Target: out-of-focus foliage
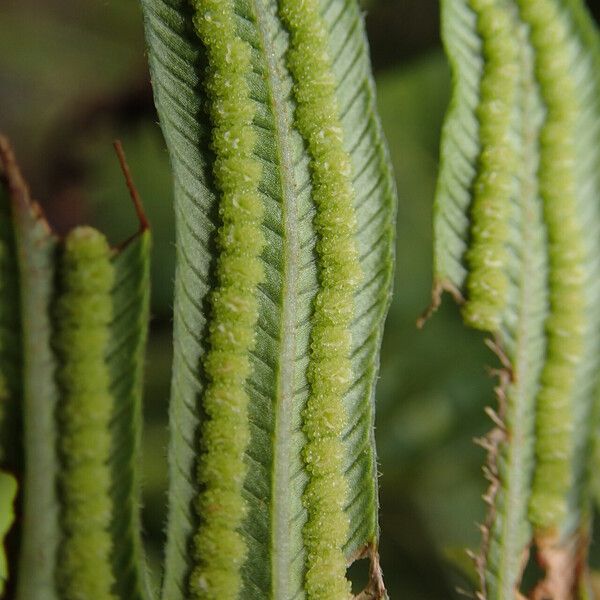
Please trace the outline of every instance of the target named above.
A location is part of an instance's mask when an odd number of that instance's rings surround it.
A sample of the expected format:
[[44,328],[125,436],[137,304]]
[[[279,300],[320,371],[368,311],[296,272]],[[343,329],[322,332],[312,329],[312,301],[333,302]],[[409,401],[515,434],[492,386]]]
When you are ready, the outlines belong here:
[[415,319],[428,302],[431,278],[431,212],[437,162],[439,132],[449,93],[449,72],[442,55],[435,53],[422,58],[400,70],[383,73],[378,80],[380,112],[389,142],[399,189],[399,203],[395,292],[384,339],[381,379],[378,390],[378,443],[382,474],[382,556],[384,572],[393,588],[407,598],[450,597],[454,585],[468,585],[455,577],[444,556],[451,555],[461,559],[464,547],[476,545],[478,533],[475,524],[484,515],[480,496],[484,488],[480,473],[482,454],[472,443],[472,438],[484,432],[489,426],[482,409],[490,399],[492,383],[482,367],[492,359],[482,347],[480,336],[463,331],[457,311],[445,306],[421,332],[415,328]]

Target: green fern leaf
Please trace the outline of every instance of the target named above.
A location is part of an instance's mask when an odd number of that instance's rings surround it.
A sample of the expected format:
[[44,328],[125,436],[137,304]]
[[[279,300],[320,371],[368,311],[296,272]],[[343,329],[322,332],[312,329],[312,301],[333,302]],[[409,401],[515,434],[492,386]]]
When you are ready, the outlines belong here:
[[[135,193],[134,198],[141,223],[141,231],[118,250],[111,250],[102,234],[87,226],[74,229],[63,242],[53,234],[37,204],[33,203],[6,139],[0,136],[0,154],[8,189],[10,221],[1,224],[14,234],[17,263],[11,272],[3,265],[2,276],[12,272],[19,291],[21,321],[22,355],[17,352],[17,360],[23,363],[22,374],[16,376],[23,387],[22,444],[24,451],[19,569],[16,587],[17,598],[150,598],[144,565],[139,522],[139,450],[141,430],[141,391],[144,349],[147,329],[149,282],[149,232]],[[8,248],[9,234],[2,238]],[[127,169],[128,186],[133,190]]]
[[[255,141],[249,159],[261,168],[256,197],[264,208],[259,230],[266,241],[259,260],[263,276],[254,294],[250,285],[248,298],[256,300],[256,320],[246,354],[251,368],[243,383],[248,405],[235,427],[249,427],[249,440],[244,453],[244,469],[229,472],[221,462],[224,477],[245,474],[242,495],[245,517],[238,529],[244,559],[239,574],[234,563],[224,575],[228,584],[241,577],[233,595],[245,598],[306,598],[307,569],[312,565],[305,535],[311,504],[303,495],[311,478],[303,453],[312,430],[304,412],[315,384],[309,374],[314,355],[316,316],[323,288],[323,234],[318,225],[318,164],[297,111],[304,59],[299,48],[295,69],[290,62],[292,26],[272,0],[240,0],[220,4],[223,10],[233,10],[235,29],[229,37],[250,48],[250,68],[242,67],[250,98],[240,100],[254,115],[247,134]],[[212,38],[193,26],[194,19],[206,19],[213,3],[197,1],[193,7],[180,0],[147,0],[143,2],[155,99],[169,150],[175,179],[178,257],[175,311],[175,355],[170,419],[173,435],[169,451],[170,477],[168,537],[163,598],[176,599],[186,597],[194,567],[197,597],[213,597],[204,586],[203,573],[215,573],[202,553],[197,564],[192,549],[194,534],[211,520],[203,500],[198,514],[194,506],[208,480],[195,472],[198,456],[208,456],[201,434],[216,423],[207,400],[216,381],[206,362],[216,347],[214,290],[223,289],[223,223],[227,224],[227,194],[217,172],[228,148],[219,141],[217,81],[226,82],[223,68],[214,60]],[[364,280],[352,288],[353,316],[346,329],[352,342],[347,348],[351,377],[346,391],[333,398],[331,410],[344,416],[340,431],[331,438],[340,450],[340,463],[333,468],[350,490],[336,515],[351,525],[336,543],[347,562],[363,556],[377,557],[377,498],[375,453],[373,441],[374,391],[381,331],[390,293],[394,207],[394,191],[379,123],[374,113],[374,96],[362,21],[355,1],[316,2],[328,58],[325,75],[332,83],[342,155],[348,156],[353,191],[348,206],[356,216],[349,242],[354,245]],[[377,574],[374,594],[381,596],[383,586]]]
[[493,347],[502,360],[496,427],[482,443],[490,451],[487,472],[491,482],[487,498],[490,505],[482,552],[478,560],[483,595],[490,598],[515,597],[533,540],[547,573],[534,594],[570,598],[584,581],[590,519],[588,474],[596,399],[600,321],[598,279],[600,207],[599,155],[600,107],[598,100],[598,35],[581,2],[553,0],[464,0],[444,3],[442,22],[446,47],[454,72],[454,96],[444,129],[441,169],[437,193],[434,231],[436,236],[435,293],[446,288],[465,300],[463,314],[468,324],[494,334]]
[[111,292],[113,317],[110,326],[110,335],[105,358],[110,380],[109,387],[114,400],[114,409],[111,418],[112,445],[110,464],[112,476],[111,493],[112,505],[119,508],[114,511],[110,529],[113,541],[112,569],[115,575],[115,593],[118,598],[127,598],[131,600],[148,600],[154,596],[149,587],[149,577],[146,571],[141,535],[142,531],[140,519],[141,485],[141,442],[143,418],[142,409],[142,394],[145,351],[149,317],[150,265],[151,232],[142,220],[141,231],[113,254],[114,282]]
[[31,200],[27,186],[21,175],[8,141],[0,135],[0,156],[11,202],[12,224],[15,240],[20,298],[22,365],[22,444],[24,451],[21,509],[22,513],[20,551],[17,572],[16,599],[37,598],[44,600],[56,600],[58,596],[56,585],[56,563],[60,538],[59,503],[56,490],[59,470],[55,417],[58,398],[58,391],[54,376],[54,358],[51,346],[52,328],[50,306],[53,298],[57,241],[44,218],[38,205]]

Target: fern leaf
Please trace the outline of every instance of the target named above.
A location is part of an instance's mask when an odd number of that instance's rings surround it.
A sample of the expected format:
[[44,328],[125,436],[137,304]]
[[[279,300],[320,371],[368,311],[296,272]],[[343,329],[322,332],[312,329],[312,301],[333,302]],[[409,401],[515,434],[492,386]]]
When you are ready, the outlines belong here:
[[119,509],[114,511],[110,529],[113,541],[112,569],[115,576],[115,592],[118,598],[127,598],[131,600],[147,600],[153,597],[146,569],[141,534],[140,510],[141,494],[141,440],[143,419],[142,408],[142,393],[145,350],[149,318],[150,262],[151,232],[142,219],[140,232],[114,253],[112,259],[115,275],[111,292],[113,317],[109,329],[110,333],[105,359],[109,372],[109,385],[114,405],[111,421],[112,440],[110,462],[112,476],[111,491],[112,506]]
[[[318,171],[323,168],[299,120],[303,50],[298,48],[297,69],[289,63],[295,29],[272,0],[237,0],[229,5],[234,10],[235,37],[251,47],[250,64],[244,71],[254,116],[249,130],[254,139],[251,157],[261,168],[257,196],[263,208],[260,230],[266,242],[259,259],[264,275],[254,294],[258,313],[246,354],[251,368],[244,380],[250,436],[244,453],[245,473],[242,496],[246,516],[237,530],[245,549],[236,598],[303,598],[307,596],[307,570],[312,563],[304,534],[312,505],[301,500],[312,476],[303,456],[312,427],[307,425],[305,409],[315,382],[309,375],[316,372],[313,344],[324,287],[323,231],[319,229],[319,196]],[[226,81],[211,58],[211,40],[196,34],[191,6],[176,0],[147,0],[143,1],[155,99],[169,150],[175,179],[178,262],[176,280],[174,368],[170,418],[173,435],[169,452],[170,477],[168,537],[163,598],[185,598],[194,567],[196,584],[206,570],[193,559],[193,533],[212,517],[204,509],[198,515],[193,506],[202,495],[203,478],[197,479],[196,464],[206,453],[202,433],[212,420],[210,397],[215,378],[205,366],[214,349],[214,292],[222,285],[223,235],[227,221],[227,193],[217,173],[227,147],[218,142],[219,126],[213,80]],[[374,108],[374,97],[361,16],[354,0],[313,3],[321,23],[329,64],[327,72],[335,102],[339,150],[348,157],[348,178],[353,189],[347,205],[356,216],[347,241],[354,246],[364,280],[352,288],[353,317],[342,326],[342,337],[347,336],[350,373],[347,392],[339,389],[328,410],[344,417],[332,441],[339,449],[340,463],[333,469],[350,490],[338,513],[351,527],[337,527],[335,545],[343,558],[336,577],[344,578],[343,562],[370,555],[376,563],[377,529],[377,498],[375,452],[373,442],[374,392],[382,325],[390,295],[394,194],[384,143]],[[381,598],[383,585],[377,568],[371,586]],[[195,14],[206,16],[210,3],[195,2]],[[210,591],[196,588],[197,597],[212,597]],[[227,576],[230,582],[237,578],[234,565]],[[344,269],[333,253],[335,268]],[[238,476],[227,468],[222,476]]]
[[23,425],[24,471],[22,482],[22,514],[20,550],[16,588],[16,599],[37,598],[44,600],[56,600],[58,593],[55,580],[57,555],[60,538],[59,503],[56,491],[59,468],[55,419],[58,391],[54,376],[54,358],[51,346],[52,327],[50,309],[53,294],[57,240],[50,230],[37,204],[33,203],[7,140],[0,136],[0,156],[9,190],[18,269],[21,324],[22,372],[22,421]]
[[489,511],[482,552],[478,560],[483,595],[490,598],[507,598],[519,593],[521,577],[533,539],[546,572],[533,596],[570,597],[583,582],[590,522],[588,478],[598,365],[599,306],[598,289],[599,163],[598,36],[581,2],[542,0],[473,0],[445,3],[443,23],[446,48],[455,72],[454,96],[444,130],[442,167],[436,199],[436,285],[465,298],[463,313],[468,324],[494,334],[493,347],[502,360],[497,426],[482,443],[488,449]]
[[121,149],[116,145],[140,220],[140,231],[117,250],[111,251],[102,234],[88,227],[77,228],[68,234],[60,260],[61,284],[57,292],[54,343],[58,357],[57,373],[61,394],[59,402],[61,459],[61,522],[63,529],[59,575],[65,597],[79,597],[148,599],[152,596],[146,572],[141,538],[139,465],[142,419],[141,392],[149,307],[149,256],[150,234]]
[[[489,598],[514,597],[527,558],[531,532],[527,512],[533,465],[535,399],[545,347],[543,325],[547,309],[545,235],[536,175],[538,166],[535,141],[541,122],[542,106],[534,91],[531,53],[523,41],[526,32],[517,19],[515,7],[504,2],[484,3],[449,3],[444,10],[461,12],[462,21],[471,23],[470,35],[475,36],[481,53],[476,62],[481,65],[473,98],[479,101],[468,107],[460,97],[460,84],[456,84],[452,110],[446,119],[444,147],[451,142],[462,124],[463,113],[468,114],[466,133],[476,132],[474,139],[462,142],[478,149],[477,159],[471,159],[472,176],[453,197],[446,193],[444,180],[455,181],[454,163],[446,162],[442,167],[436,200],[436,255],[441,259],[450,252],[442,237],[456,235],[448,206],[456,203],[456,194],[469,200],[460,216],[460,223],[474,222],[473,246],[469,247],[469,228],[464,230],[460,252],[452,257],[465,273],[460,279],[451,278],[449,283],[467,297],[465,312],[471,323],[497,334],[509,364],[502,374],[498,392],[500,421],[484,442],[489,452],[489,476],[491,480],[487,498],[490,505],[481,557],[478,561],[482,589]],[[471,70],[471,64],[460,61],[455,46],[460,40],[452,42],[454,18],[443,20],[448,50],[454,69]],[[490,174],[499,167],[492,162],[500,154],[505,176],[518,180],[512,187],[504,181],[499,190],[488,190]],[[497,85],[504,86],[501,109],[505,118],[495,131],[493,103]],[[491,284],[499,268],[504,288],[498,304],[498,289]],[[503,72],[503,45],[509,45],[511,62]],[[499,35],[488,27],[495,17],[502,25]],[[505,204],[488,209],[486,203],[500,201]],[[455,81],[462,82],[467,75],[455,72]],[[505,147],[495,145],[494,133]],[[477,284],[483,287],[485,294],[478,294]],[[483,152],[488,153],[482,161],[478,158]],[[486,272],[486,264],[492,262],[492,268]],[[476,292],[473,301],[468,293]],[[487,238],[493,238],[487,248]]]
[[102,234],[88,227],[75,228],[64,240],[59,240],[48,226],[39,207],[32,202],[7,141],[0,136],[0,154],[7,182],[18,263],[15,276],[19,288],[21,323],[21,354],[23,398],[22,443],[25,455],[22,482],[23,523],[20,529],[20,551],[16,598],[150,598],[144,565],[139,523],[139,450],[141,426],[141,390],[144,348],[147,328],[149,283],[149,232],[126,167],[127,182],[133,193],[141,224],[141,231],[116,252],[110,249]]

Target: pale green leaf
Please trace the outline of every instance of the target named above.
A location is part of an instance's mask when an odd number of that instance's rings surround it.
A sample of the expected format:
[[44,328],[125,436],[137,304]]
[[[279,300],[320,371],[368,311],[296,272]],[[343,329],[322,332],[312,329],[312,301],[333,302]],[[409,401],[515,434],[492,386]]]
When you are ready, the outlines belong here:
[[[256,110],[253,129],[257,139],[254,155],[264,171],[259,189],[265,208],[262,229],[266,242],[261,261],[265,277],[258,290],[258,319],[251,374],[246,383],[251,438],[246,453],[247,476],[243,487],[248,513],[241,531],[248,550],[243,570],[242,598],[304,598],[305,554],[302,532],[307,516],[301,500],[307,479],[301,452],[305,443],[301,416],[309,394],[306,376],[314,299],[319,287],[315,257],[316,238],[308,152],[294,122],[293,82],[287,67],[288,34],[278,13],[277,3],[270,0],[236,1],[238,35],[252,46],[252,72],[247,75]],[[169,449],[170,475],[168,534],[163,598],[185,598],[191,566],[191,538],[198,524],[193,502],[199,491],[195,471],[205,378],[201,365],[207,349],[208,297],[215,284],[215,233],[219,226],[218,199],[212,173],[212,156],[204,83],[206,62],[201,44],[193,29],[188,4],[177,0],[147,0],[143,1],[155,99],[169,150],[175,179],[178,255],[175,310],[175,355],[170,418],[173,435]],[[377,480],[373,434],[374,389],[382,324],[389,298],[391,275],[394,192],[379,124],[374,112],[374,96],[361,17],[356,2],[333,0],[319,5],[328,35],[345,148],[351,155],[358,232],[355,238],[365,279],[355,296],[355,315],[352,327],[352,386],[343,399],[348,418],[345,428],[343,460],[350,491],[345,512],[351,524],[345,550],[349,562],[377,542]]]
[[600,187],[599,177],[600,105],[598,101],[598,34],[581,1],[559,0],[448,0],[443,5],[444,40],[454,73],[454,96],[444,129],[435,218],[435,272],[437,292],[446,288],[465,300],[464,315],[469,324],[494,334],[493,348],[501,360],[497,425],[483,443],[488,450],[489,510],[479,564],[482,592],[489,598],[511,598],[517,593],[533,539],[548,571],[539,589],[558,597],[572,593],[582,572],[589,519],[588,469],[596,400],[600,327],[599,267]]
[[51,346],[52,328],[50,310],[53,294],[57,241],[42,215],[38,205],[32,202],[7,140],[0,136],[0,155],[9,191],[17,257],[21,321],[22,373],[22,393],[24,468],[22,484],[22,512],[20,552],[18,564],[16,595],[19,600],[38,598],[42,600],[55,600],[57,596],[55,574],[58,546],[60,538],[59,505],[57,494],[57,480],[59,469],[55,420],[58,392],[54,376],[54,358]]
[[[101,571],[106,574],[101,597],[150,599],[142,549],[140,519],[139,452],[142,420],[141,393],[149,304],[149,230],[135,197],[142,230],[120,248],[112,252],[102,234],[90,228],[77,228],[64,245],[50,229],[38,205],[32,201],[6,138],[0,137],[0,156],[7,185],[9,207],[2,206],[3,211],[12,213],[3,241],[14,231],[17,260],[14,276],[20,298],[21,332],[14,344],[15,362],[22,361],[22,373],[10,374],[23,389],[21,429],[16,429],[16,448],[23,446],[24,454],[19,560],[16,576],[16,599],[54,600],[96,590]],[[102,540],[102,551],[89,540]],[[2,282],[6,273],[13,274],[2,266]],[[18,327],[19,313],[12,318]]]
[[53,294],[57,241],[45,220],[38,205],[32,202],[7,140],[0,136],[0,154],[10,197],[19,279],[20,313],[21,317],[22,379],[23,446],[25,453],[23,468],[21,542],[18,566],[16,598],[21,599],[56,600],[55,570],[60,533],[59,522],[59,504],[56,490],[59,467],[58,460],[55,415],[58,392],[54,376],[54,358],[51,346],[51,323],[50,308]]

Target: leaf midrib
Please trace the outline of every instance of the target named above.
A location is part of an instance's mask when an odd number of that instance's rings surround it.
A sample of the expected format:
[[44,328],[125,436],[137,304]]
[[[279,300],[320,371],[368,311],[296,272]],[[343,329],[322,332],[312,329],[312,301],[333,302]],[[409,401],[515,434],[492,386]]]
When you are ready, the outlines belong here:
[[282,303],[280,317],[280,349],[274,403],[274,426],[271,504],[271,578],[273,598],[290,598],[289,581],[290,566],[293,558],[290,554],[290,506],[287,500],[289,493],[293,403],[294,399],[296,350],[297,340],[296,331],[299,264],[298,260],[299,246],[296,184],[288,132],[292,130],[292,115],[280,82],[275,50],[268,32],[268,15],[264,0],[252,0],[257,28],[264,54],[266,70],[265,82],[272,102],[274,136],[276,141],[276,151],[279,156],[283,231],[283,254]]

